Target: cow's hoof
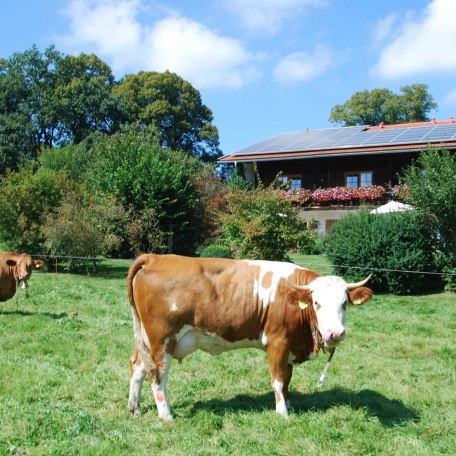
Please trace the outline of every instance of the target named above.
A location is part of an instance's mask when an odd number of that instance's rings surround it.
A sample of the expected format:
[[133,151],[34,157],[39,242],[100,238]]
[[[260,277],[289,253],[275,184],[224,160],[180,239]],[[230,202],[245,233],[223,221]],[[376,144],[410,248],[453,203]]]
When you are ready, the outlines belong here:
[[128,405],[128,409],[130,413],[131,413],[134,418],[141,416],[141,410],[139,406],[135,406],[129,403]]

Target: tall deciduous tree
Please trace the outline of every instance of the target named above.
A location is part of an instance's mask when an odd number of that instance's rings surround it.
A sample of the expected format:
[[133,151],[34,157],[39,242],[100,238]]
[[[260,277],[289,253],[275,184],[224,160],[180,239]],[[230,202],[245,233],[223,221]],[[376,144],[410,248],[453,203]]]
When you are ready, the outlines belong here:
[[61,111],[61,123],[67,137],[77,144],[93,132],[99,132],[111,134],[119,129],[122,123],[126,118],[126,108],[118,97],[113,95],[112,90],[115,84],[115,80],[110,67],[95,55],[80,54],[79,56],[65,56],[59,60],[56,71],[55,98],[60,101]]
[[203,104],[200,93],[189,83],[174,73],[167,71],[163,73],[155,72],[142,72],[126,76],[113,91],[128,105],[130,114],[129,122],[143,127],[154,127],[158,133],[161,146],[175,150],[179,150],[187,152],[206,161],[215,159],[220,154],[219,147],[219,140],[217,128],[212,124],[213,118],[211,110]]
[[92,132],[97,131],[111,133],[118,129],[125,117],[120,100],[112,94],[112,87],[116,83],[109,67],[94,55],[64,56],[50,46],[42,54],[35,46],[22,53],[17,53],[8,59],[0,61],[0,175],[8,168],[17,168],[20,163],[26,159],[35,158],[41,146],[53,147],[70,142],[79,142]]
[[7,60],[2,60],[0,71],[0,173],[4,172],[6,168],[15,168],[20,161],[35,156],[41,144],[52,145],[56,128],[58,127],[59,109],[54,100],[52,91],[55,81],[55,68],[61,56],[53,47],[48,48],[42,55],[35,46],[30,49],[23,53],[17,53]]
[[407,122],[417,122],[430,120],[427,115],[432,109],[436,109],[437,105],[432,96],[428,91],[428,86],[424,84],[415,84],[408,86],[404,86],[400,88],[401,94],[394,94],[390,89],[374,89],[370,91],[366,90],[357,92],[348,100],[343,104],[336,105],[332,108],[329,119],[331,123],[345,126],[364,125],[377,125],[383,122],[386,124],[395,124]]

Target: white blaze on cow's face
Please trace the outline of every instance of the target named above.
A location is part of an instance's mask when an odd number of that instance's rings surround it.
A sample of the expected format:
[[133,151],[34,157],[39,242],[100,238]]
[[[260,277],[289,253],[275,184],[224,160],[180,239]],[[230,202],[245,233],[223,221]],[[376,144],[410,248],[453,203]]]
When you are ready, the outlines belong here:
[[348,300],[348,294],[347,285],[345,281],[339,277],[335,276],[327,276],[323,277],[319,277],[312,281],[309,286],[311,290],[314,309],[317,317],[319,331],[327,347],[334,347],[345,338],[345,313]]

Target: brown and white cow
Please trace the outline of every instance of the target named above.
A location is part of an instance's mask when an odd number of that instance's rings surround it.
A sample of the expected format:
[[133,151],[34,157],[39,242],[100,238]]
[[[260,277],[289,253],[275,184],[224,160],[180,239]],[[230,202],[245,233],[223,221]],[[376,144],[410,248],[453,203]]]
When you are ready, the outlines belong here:
[[142,384],[147,373],[150,379],[159,417],[165,420],[172,420],[166,392],[167,374],[173,357],[180,361],[198,348],[215,355],[231,349],[253,347],[267,351],[272,385],[275,395],[277,413],[288,419],[288,387],[292,374],[293,365],[313,359],[321,346],[329,348],[337,346],[346,334],[344,325],[346,304],[362,305],[372,297],[372,290],[363,286],[370,277],[358,283],[348,284],[340,277],[324,276],[290,263],[280,262],[199,258],[179,256],[147,254],[140,257],[129,269],[127,287],[132,313],[136,349],[130,358],[131,374],[128,408],[135,415],[140,414],[140,397]]
[[25,290],[27,298],[29,296],[28,291],[28,281],[31,276],[33,268],[42,268],[45,263],[41,260],[35,260],[28,254],[24,253],[20,254],[13,252],[0,252],[0,302],[10,299],[16,294],[18,284],[22,282],[22,285]]

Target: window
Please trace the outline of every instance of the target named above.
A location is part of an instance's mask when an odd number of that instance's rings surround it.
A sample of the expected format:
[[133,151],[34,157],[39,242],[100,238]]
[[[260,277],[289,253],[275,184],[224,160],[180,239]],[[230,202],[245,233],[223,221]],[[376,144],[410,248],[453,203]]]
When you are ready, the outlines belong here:
[[278,184],[281,185],[288,184],[289,188],[292,190],[301,189],[301,176],[299,175],[283,175],[278,178]]
[[328,233],[331,228],[338,220],[334,219],[327,219],[325,222],[325,232]]
[[352,188],[365,187],[369,187],[373,185],[373,171],[363,171],[361,172],[346,173],[345,178],[345,185]]

